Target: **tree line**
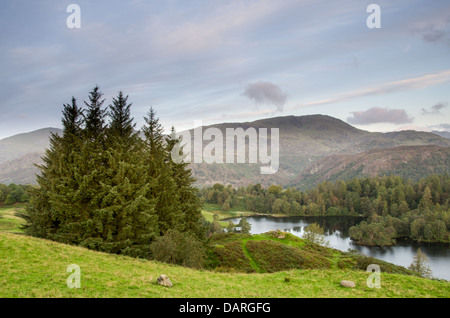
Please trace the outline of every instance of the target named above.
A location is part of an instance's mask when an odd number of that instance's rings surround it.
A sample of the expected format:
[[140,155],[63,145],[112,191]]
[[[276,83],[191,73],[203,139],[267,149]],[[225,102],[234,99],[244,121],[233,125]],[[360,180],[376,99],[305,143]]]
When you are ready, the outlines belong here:
[[272,185],[265,189],[259,184],[236,188],[219,184],[201,189],[200,194],[204,202],[219,204],[225,211],[238,204],[244,203],[247,210],[259,213],[295,215],[302,216],[358,216],[366,218],[356,226],[350,229],[350,235],[358,243],[368,245],[387,245],[394,244],[396,238],[406,237],[416,241],[441,242],[449,242],[450,218],[450,176],[446,175],[432,175],[415,182],[396,176],[373,177],[346,181],[342,180],[333,183],[326,181],[314,188],[303,192],[293,188],[284,188],[279,185]]
[[152,257],[152,243],[162,241],[157,239],[167,234],[185,237],[182,241],[198,241],[204,238],[206,230],[201,218],[201,203],[198,197],[191,171],[185,163],[176,163],[171,160],[171,152],[180,140],[175,137],[175,130],[172,126],[171,135],[166,136],[154,109],[150,107],[144,120],[145,124],[140,130],[136,130],[134,120],[131,116],[131,104],[121,90],[108,106],[104,105],[103,94],[97,85],[89,94],[89,98],[82,107],[78,106],[76,98],[72,97],[71,102],[63,105],[62,120],[63,131],[61,135],[52,134],[37,179],[38,185],[29,191],[29,204],[22,216],[26,221],[24,228],[26,234],[69,244],[78,245],[102,251],[146,258]]
[[29,199],[28,190],[32,187],[28,185],[17,185],[13,183],[8,185],[0,184],[0,206],[5,205],[10,205],[18,203],[27,203]]

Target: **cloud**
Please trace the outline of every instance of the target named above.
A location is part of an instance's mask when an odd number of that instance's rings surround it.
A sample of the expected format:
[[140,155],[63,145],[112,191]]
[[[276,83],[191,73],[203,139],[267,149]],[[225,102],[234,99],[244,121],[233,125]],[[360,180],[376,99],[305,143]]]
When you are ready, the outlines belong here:
[[283,111],[283,107],[287,100],[287,96],[280,87],[272,83],[268,82],[263,82],[261,81],[249,84],[248,84],[245,91],[241,94],[254,101],[258,104],[275,105],[278,111]]
[[419,89],[441,84],[450,81],[450,69],[437,72],[404,79],[381,84],[377,86],[368,88],[364,88],[347,92],[340,95],[299,104],[290,108],[290,110],[336,103],[354,99],[362,97],[382,95],[392,93],[415,89]]
[[439,128],[445,130],[450,131],[450,124],[446,123],[441,123],[443,124],[438,125]]
[[437,104],[436,104],[431,107],[431,110],[428,110],[424,108],[422,108],[422,113],[423,115],[434,114],[441,114],[440,110],[448,106],[448,103],[446,102],[441,102]]
[[438,28],[434,25],[427,25],[427,26],[414,30],[413,32],[417,34],[421,37],[424,42],[433,43],[443,43],[449,45],[450,45],[450,32],[447,30],[443,30],[442,28]]
[[450,124],[446,123],[440,123],[442,124],[434,125],[430,126],[430,129],[437,130],[439,130],[450,131]]
[[364,111],[351,112],[353,116],[346,119],[351,124],[367,125],[377,123],[386,123],[401,124],[410,123],[414,120],[408,116],[405,110],[401,109],[392,109],[384,108],[374,107]]

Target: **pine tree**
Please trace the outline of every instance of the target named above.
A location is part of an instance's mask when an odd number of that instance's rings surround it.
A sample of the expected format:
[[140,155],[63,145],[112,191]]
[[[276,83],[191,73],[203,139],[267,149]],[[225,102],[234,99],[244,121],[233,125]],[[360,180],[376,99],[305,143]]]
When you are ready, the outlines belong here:
[[84,102],[87,108],[86,113],[84,118],[85,124],[85,132],[87,138],[95,140],[103,137],[106,128],[105,125],[105,118],[107,114],[106,110],[102,108],[103,104],[105,100],[102,98],[103,94],[100,90],[98,86],[95,86],[93,90],[89,94],[89,102]]
[[414,258],[413,262],[410,264],[409,269],[417,273],[422,277],[430,278],[432,277],[430,268],[426,264],[428,261],[428,257],[422,252],[420,248],[419,247],[417,253]]
[[103,107],[102,94],[96,86],[90,93],[89,102],[85,102],[86,109],[79,108],[73,96],[71,103],[63,105],[62,117],[63,131],[62,135],[52,134],[49,147],[43,158],[43,164],[39,166],[40,173],[37,177],[39,187],[32,190],[29,206],[23,216],[26,221],[24,229],[27,234],[113,253],[120,253],[141,257],[149,257],[151,244],[155,239],[171,230],[187,233],[198,238],[202,237],[205,227],[201,220],[201,204],[194,186],[191,171],[184,163],[179,164],[172,161],[170,157],[171,150],[179,141],[169,138],[165,142],[162,128],[154,110],[150,109],[149,116],[145,118],[147,125],[142,128],[146,140],[141,139],[135,130],[128,97],[120,91],[109,107],[109,125],[105,125],[107,112]]
[[169,229],[173,229],[182,232],[184,231],[184,222],[180,202],[180,195],[177,190],[175,181],[172,174],[171,167],[168,163],[170,154],[168,152],[164,142],[163,128],[159,121],[153,108],[151,107],[148,113],[148,117],[143,117],[147,125],[143,126],[142,131],[145,137],[145,142],[144,152],[145,162],[147,169],[147,182],[152,185],[149,198],[155,199],[156,203],[155,210],[158,217],[158,226],[160,231],[160,235],[164,235]]
[[128,96],[124,96],[120,91],[117,97],[113,99],[113,103],[110,107],[110,122],[107,132],[108,147],[107,152],[109,157],[106,164],[105,177],[102,182],[100,192],[102,197],[99,210],[100,214],[108,216],[106,232],[103,236],[103,246],[115,253],[123,253],[141,257],[148,257],[149,251],[149,245],[158,234],[157,216],[155,212],[156,199],[149,196],[155,183],[148,183],[145,163],[141,154],[144,150],[142,141],[134,130],[135,125],[131,116],[131,104],[127,103]]
[[63,132],[62,136],[52,133],[50,139],[50,145],[42,159],[44,164],[37,166],[40,170],[41,174],[37,176],[38,188],[33,188],[31,191],[30,203],[24,216],[26,223],[23,230],[28,234],[39,237],[48,238],[70,243],[67,238],[61,236],[61,228],[64,232],[64,224],[70,224],[77,212],[72,205],[73,197],[66,195],[71,192],[69,190],[76,183],[74,179],[74,171],[70,166],[79,150],[80,144],[79,139],[82,127],[82,110],[77,106],[75,97],[72,97],[72,103],[63,105],[62,118]]
[[132,103],[128,104],[128,95],[124,96],[123,92],[119,91],[117,98],[113,98],[113,103],[109,107],[110,121],[108,134],[111,139],[115,139],[119,138],[126,142],[131,141],[128,139],[134,138],[138,135],[134,131],[135,125],[131,116],[131,109]]
[[205,234],[202,227],[201,218],[202,220],[201,209],[202,205],[198,193],[198,189],[193,186],[196,180],[192,175],[192,171],[189,167],[187,162],[175,162],[171,157],[172,152],[176,151],[179,158],[183,158],[184,154],[181,145],[181,140],[177,138],[175,128],[171,127],[171,134],[166,139],[166,149],[167,153],[170,157],[166,159],[168,165],[172,172],[172,177],[175,182],[177,192],[180,200],[179,204],[183,214],[184,230],[201,239]]

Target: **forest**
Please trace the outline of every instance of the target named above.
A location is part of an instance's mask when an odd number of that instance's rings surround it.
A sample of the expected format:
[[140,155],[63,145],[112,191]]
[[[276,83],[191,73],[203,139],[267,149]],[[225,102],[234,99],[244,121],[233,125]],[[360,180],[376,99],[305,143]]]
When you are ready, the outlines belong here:
[[397,238],[406,238],[421,242],[449,242],[450,216],[450,177],[446,175],[432,175],[415,182],[396,176],[373,177],[361,179],[353,179],[348,181],[340,180],[333,183],[326,181],[314,188],[304,192],[291,188],[284,188],[279,185],[274,185],[264,188],[259,184],[242,187],[236,189],[222,184],[216,184],[211,187],[204,188],[200,192],[203,202],[219,204],[225,212],[243,200],[247,210],[265,214],[280,214],[296,216],[349,216],[362,217],[363,219],[358,225],[350,228],[350,236],[355,242],[365,245],[375,245],[382,246],[395,244]]

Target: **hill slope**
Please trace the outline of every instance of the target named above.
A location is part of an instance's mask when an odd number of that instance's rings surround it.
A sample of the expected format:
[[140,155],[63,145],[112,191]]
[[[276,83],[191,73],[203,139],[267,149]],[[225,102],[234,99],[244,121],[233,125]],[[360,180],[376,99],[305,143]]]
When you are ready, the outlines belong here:
[[[293,270],[267,274],[247,274],[201,271],[149,261],[91,251],[86,249],[14,234],[0,233],[0,285],[0,297],[6,298],[13,297],[31,298],[36,297],[90,297],[115,298],[119,297],[186,298],[260,298],[323,297],[437,297],[450,298],[450,286],[448,282],[436,281],[399,274],[381,273],[381,289],[370,289],[365,285],[369,274],[363,271],[333,270]],[[80,266],[80,278],[81,288],[67,288],[67,281],[72,272],[67,273],[67,268],[71,263]],[[163,273],[169,276],[174,285],[171,289],[155,284],[156,278]],[[343,288],[338,284],[343,279],[356,281],[356,288]]]
[[[260,183],[264,186],[275,184],[287,185],[298,179],[302,172],[318,160],[331,155],[353,155],[373,149],[382,149],[403,146],[434,145],[442,147],[450,147],[450,140],[432,133],[412,131],[407,131],[384,133],[375,133],[358,129],[338,119],[323,115],[310,115],[306,116],[289,116],[269,118],[251,122],[235,123],[224,123],[202,127],[203,131],[213,127],[219,129],[225,139],[226,133],[226,128],[254,128],[258,133],[260,128],[279,128],[280,151],[279,156],[279,169],[277,173],[268,175],[260,175],[260,164],[241,163],[223,164],[192,163],[191,167],[199,186],[210,185],[217,182],[239,186],[246,186],[250,183]],[[36,154],[41,154],[48,145],[48,138],[50,131],[61,132],[57,129],[48,128],[37,131],[0,140],[0,182],[28,183],[33,182],[37,169],[33,167],[33,163],[40,163],[40,157]],[[191,144],[194,144],[194,131],[191,129]],[[204,140],[203,147],[210,145],[212,141]]]
[[[403,146],[435,145],[442,147],[450,147],[450,140],[434,134],[425,132],[407,131],[384,133],[377,133],[361,130],[333,117],[321,115],[311,115],[307,116],[290,116],[265,119],[247,123],[227,123],[203,127],[203,131],[210,127],[219,128],[225,137],[225,128],[234,128],[241,127],[245,129],[253,127],[257,130],[261,128],[279,128],[280,155],[280,163],[278,173],[271,175],[260,175],[258,164],[192,164],[191,166],[200,185],[219,183],[230,184],[237,186],[246,186],[250,183],[260,183],[265,186],[276,183],[283,185],[291,184],[305,169],[318,160],[328,156],[337,154],[344,155],[355,154],[378,148],[382,149]],[[194,134],[191,130],[192,144]],[[204,145],[210,142],[206,141]]]
[[403,146],[383,149],[381,148],[373,149],[354,155],[334,154],[318,160],[300,174],[297,179],[292,182],[292,185],[301,189],[305,189],[313,187],[324,181],[335,181],[340,179],[347,180],[354,178],[362,178],[394,174],[398,176],[416,181],[427,175],[434,174],[450,174],[450,147],[442,147],[430,145],[424,146]]
[[51,133],[61,133],[61,129],[55,128],[45,128],[34,131],[20,134],[5,138],[0,140],[0,163],[18,158],[29,153],[36,152],[43,152],[45,148],[49,147],[49,138]]

